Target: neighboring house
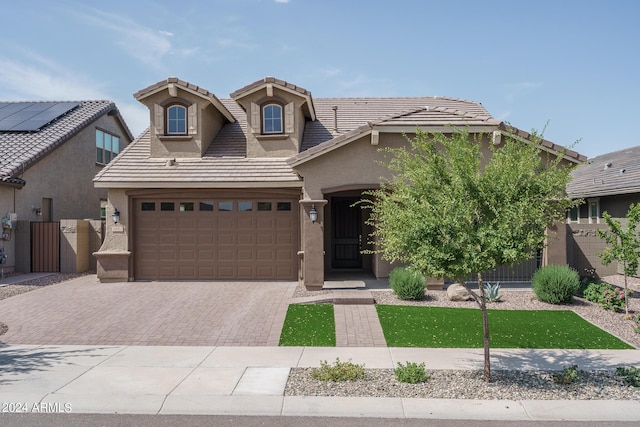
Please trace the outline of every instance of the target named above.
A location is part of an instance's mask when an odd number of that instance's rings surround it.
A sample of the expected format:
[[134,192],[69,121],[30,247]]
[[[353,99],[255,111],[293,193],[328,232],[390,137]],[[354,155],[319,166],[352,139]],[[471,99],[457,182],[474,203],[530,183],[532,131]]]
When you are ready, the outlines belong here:
[[568,195],[575,199],[583,199],[584,203],[571,211],[568,217],[568,262],[583,275],[586,270],[595,268],[598,275],[602,277],[620,272],[616,262],[604,267],[597,255],[607,246],[604,240],[597,237],[596,229],[608,229],[602,218],[603,212],[607,212],[615,219],[624,219],[631,204],[640,202],[640,146],[598,156],[579,166],[573,171],[572,180],[567,187]]
[[107,190],[93,187],[92,178],[125,147],[134,139],[114,103],[110,101],[78,101],[73,102],[0,102],[0,214],[3,218],[0,246],[6,255],[5,271],[31,272],[31,266],[31,223],[51,222],[66,219],[100,219],[106,207]]
[[[367,211],[353,206],[365,190],[376,188],[390,172],[378,162],[385,157],[380,148],[404,146],[418,126],[427,131],[452,132],[451,126],[465,127],[472,133],[485,133],[484,144],[499,143],[504,133],[526,140],[531,136],[493,118],[480,103],[443,97],[387,98],[313,98],[308,90],[270,76],[231,93],[231,99],[220,99],[207,90],[172,77],[137,92],[134,97],[149,108],[151,127],[94,178],[96,187],[109,189],[109,213],[119,211],[118,224],[109,221],[105,240],[97,256],[100,281],[165,280],[301,280],[308,288],[322,287],[326,272],[344,271],[371,272],[377,277],[386,277],[391,267],[379,254],[362,254],[372,230],[365,223]],[[566,262],[563,234],[560,250],[548,251],[546,258],[558,256],[560,262]],[[586,159],[573,151],[562,153],[567,162],[578,163]],[[563,148],[543,140],[542,148],[556,155]]]

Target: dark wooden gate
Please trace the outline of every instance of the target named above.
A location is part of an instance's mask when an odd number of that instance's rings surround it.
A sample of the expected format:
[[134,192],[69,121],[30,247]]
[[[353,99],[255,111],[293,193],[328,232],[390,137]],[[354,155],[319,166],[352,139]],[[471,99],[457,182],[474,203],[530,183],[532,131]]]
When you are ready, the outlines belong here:
[[31,272],[60,272],[60,222],[30,222],[31,236]]

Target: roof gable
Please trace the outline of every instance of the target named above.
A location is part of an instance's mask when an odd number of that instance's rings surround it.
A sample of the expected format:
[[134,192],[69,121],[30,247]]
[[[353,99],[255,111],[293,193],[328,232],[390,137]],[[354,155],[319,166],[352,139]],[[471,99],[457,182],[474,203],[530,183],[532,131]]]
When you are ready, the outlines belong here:
[[143,101],[146,98],[159,92],[167,90],[171,96],[176,96],[178,88],[195,95],[205,100],[211,104],[230,122],[234,122],[236,119],[233,115],[220,100],[212,93],[205,89],[198,86],[179,79],[175,77],[171,77],[162,81],[161,81],[142,89],[134,94],[134,98],[139,101]]
[[129,140],[134,139],[114,103],[107,100],[97,101],[76,101],[79,105],[41,128],[36,132],[12,131],[0,131],[0,182],[15,185],[24,185],[24,181],[18,178],[24,171],[52,151],[69,140],[100,117],[107,114],[113,115],[117,117],[126,133]]
[[265,78],[252,83],[242,88],[237,90],[230,94],[231,98],[237,101],[258,91],[266,90],[268,96],[273,96],[273,89],[276,88],[305,99],[306,113],[311,120],[316,120],[316,112],[311,94],[308,90],[288,82],[272,77],[265,77]]

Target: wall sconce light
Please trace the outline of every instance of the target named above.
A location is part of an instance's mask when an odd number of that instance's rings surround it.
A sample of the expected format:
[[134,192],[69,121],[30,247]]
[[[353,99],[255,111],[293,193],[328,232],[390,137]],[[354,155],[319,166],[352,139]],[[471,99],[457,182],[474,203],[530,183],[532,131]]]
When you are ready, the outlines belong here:
[[39,216],[43,213],[42,212],[41,208],[36,206],[32,206],[32,211],[38,216]]
[[112,219],[115,225],[116,224],[119,222],[120,217],[120,213],[116,207],[112,215]]
[[318,216],[317,209],[316,211],[315,205],[312,205],[311,209],[309,213],[309,218],[311,219],[312,223],[316,223]]

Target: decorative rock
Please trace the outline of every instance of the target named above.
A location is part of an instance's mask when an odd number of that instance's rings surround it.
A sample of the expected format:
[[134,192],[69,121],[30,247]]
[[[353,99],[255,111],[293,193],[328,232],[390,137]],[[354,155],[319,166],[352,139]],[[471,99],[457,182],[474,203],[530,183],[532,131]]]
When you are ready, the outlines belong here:
[[465,301],[472,300],[473,298],[467,289],[461,284],[455,283],[447,287],[447,296],[450,301]]

